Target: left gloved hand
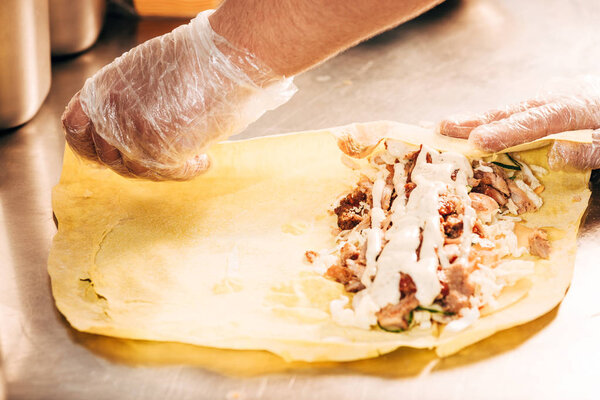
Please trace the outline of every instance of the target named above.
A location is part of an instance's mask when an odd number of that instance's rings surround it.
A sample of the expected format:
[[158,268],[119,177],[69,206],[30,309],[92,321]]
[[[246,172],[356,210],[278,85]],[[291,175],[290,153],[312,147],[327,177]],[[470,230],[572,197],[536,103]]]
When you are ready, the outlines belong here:
[[286,102],[296,91],[291,80],[273,72],[271,68],[246,49],[236,47],[214,31],[209,20],[212,11],[204,11],[190,22],[162,36],[154,38],[130,50],[92,76],[70,102],[62,118],[66,139],[71,148],[82,157],[101,163],[123,176],[159,180],[189,180],[209,168],[209,160],[205,152],[211,144],[239,132],[265,112]]

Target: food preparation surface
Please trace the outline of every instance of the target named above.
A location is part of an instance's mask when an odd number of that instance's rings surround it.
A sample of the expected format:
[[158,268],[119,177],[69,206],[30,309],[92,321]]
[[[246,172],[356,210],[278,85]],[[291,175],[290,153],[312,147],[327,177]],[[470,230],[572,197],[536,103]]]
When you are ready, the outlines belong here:
[[[600,236],[600,181],[592,175],[592,202],[580,234],[574,279],[562,305],[531,323],[500,333],[449,358],[437,359],[433,352],[403,349],[376,359],[347,363],[289,364],[265,352],[224,351],[179,344],[132,341],[85,334],[73,330],[54,307],[46,267],[49,246],[55,230],[50,203],[51,188],[59,179],[64,142],[59,118],[68,100],[97,69],[139,42],[172,29],[183,21],[169,20],[133,21],[111,16],[98,42],[90,51],[74,58],[54,60],[52,89],[39,114],[28,124],[0,135],[0,347],[2,355],[0,369],[9,399],[261,399],[480,398],[596,398],[600,348],[600,303],[596,295],[600,277],[598,240]],[[600,3],[592,0],[569,1],[467,0],[449,1],[416,20],[351,49],[295,79],[300,91],[289,103],[269,113],[241,134],[243,138],[382,119],[416,123],[436,120],[454,112],[477,111],[530,97],[552,78],[599,72],[600,58]]]

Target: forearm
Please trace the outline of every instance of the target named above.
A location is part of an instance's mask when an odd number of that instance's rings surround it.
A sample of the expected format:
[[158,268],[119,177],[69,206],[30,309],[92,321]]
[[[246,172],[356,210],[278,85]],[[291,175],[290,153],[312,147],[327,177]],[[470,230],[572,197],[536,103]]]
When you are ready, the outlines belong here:
[[295,75],[344,50],[364,40],[413,18],[442,2],[442,0],[242,0],[226,0],[222,5],[209,19],[214,30],[235,46],[248,50],[269,67],[278,75],[289,76]]

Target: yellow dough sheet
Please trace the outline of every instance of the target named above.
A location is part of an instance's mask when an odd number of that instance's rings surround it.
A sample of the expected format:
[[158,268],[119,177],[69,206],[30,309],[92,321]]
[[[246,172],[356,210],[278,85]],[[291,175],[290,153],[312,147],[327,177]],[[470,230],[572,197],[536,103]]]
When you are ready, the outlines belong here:
[[[468,155],[483,156],[464,141],[439,136],[430,130],[394,122],[385,121],[218,144],[209,149],[213,167],[205,174],[189,182],[150,182],[126,179],[102,167],[77,159],[67,147],[61,179],[53,192],[53,207],[59,226],[50,251],[49,269],[56,305],[73,327],[81,331],[126,338],[179,342],[229,349],[257,349],[270,351],[292,361],[350,360],[374,357],[402,346],[433,348],[444,357],[497,332],[532,320],[554,308],[563,297],[572,277],[578,227],[589,200],[589,172],[553,171],[541,177],[544,205],[538,212],[522,216],[529,227],[550,227],[553,250],[549,260],[536,260],[535,276],[516,288],[503,292],[499,301],[506,306],[486,315],[462,332],[438,334],[435,330],[396,333],[339,326],[330,318],[329,303],[344,293],[343,286],[318,274],[305,260],[304,251],[333,248],[336,217],[328,212],[339,196],[351,190],[360,175],[342,162],[342,152],[364,156],[374,149],[382,138],[389,137],[415,144],[425,143],[442,150],[456,150]],[[547,168],[547,138],[517,149],[525,162]],[[589,131],[561,134],[564,140],[589,141]]]

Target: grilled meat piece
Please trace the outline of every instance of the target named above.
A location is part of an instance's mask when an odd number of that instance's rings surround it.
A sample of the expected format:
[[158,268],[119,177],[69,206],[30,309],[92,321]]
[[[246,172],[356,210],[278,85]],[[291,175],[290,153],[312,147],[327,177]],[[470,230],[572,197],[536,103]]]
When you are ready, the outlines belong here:
[[480,179],[471,178],[467,178],[467,182],[470,187],[473,188],[479,185],[480,183]]
[[310,263],[314,263],[314,262],[318,256],[318,253],[314,251],[310,250],[305,252],[305,256],[306,260]]
[[404,185],[406,199],[408,199],[409,198],[412,191],[416,186],[416,184],[412,182],[409,182]]
[[524,191],[519,188],[515,182],[509,181],[508,187],[509,187],[511,194],[511,198],[516,206],[519,215],[528,212],[535,211],[537,208],[530,198],[527,195]]
[[400,278],[399,289],[402,296],[403,297],[408,296],[408,295],[416,292],[416,286],[410,275],[401,272],[400,274]]
[[408,160],[407,161],[404,167],[405,171],[405,174],[407,178],[407,182],[411,182],[411,174],[413,170],[416,163],[416,161],[421,150],[419,149],[420,150],[409,153],[405,155],[405,160]]
[[381,202],[381,208],[385,211],[389,211],[391,207],[392,201],[392,196],[394,192],[394,186],[390,184],[387,184],[384,188],[382,193]]
[[356,292],[364,289],[364,287],[358,278],[349,268],[342,266],[336,264],[328,268],[325,275],[344,285],[346,291],[351,292]]
[[481,220],[485,222],[489,222],[494,214],[499,210],[498,202],[491,197],[484,194],[475,192],[471,192],[469,196],[471,200],[471,205],[476,212],[478,216]]
[[452,214],[462,214],[464,211],[464,207],[461,200],[458,196],[451,194],[441,194],[439,200],[439,207],[438,211],[440,215],[445,216]]
[[507,197],[498,190],[488,185],[479,182],[478,186],[473,187],[472,193],[480,193],[492,198],[494,200],[501,206],[504,206],[508,201]]
[[355,293],[365,289],[365,286],[363,285],[361,281],[356,278],[357,279],[351,279],[348,283],[344,285],[346,291],[351,293]]
[[452,214],[447,216],[442,224],[444,232],[447,238],[454,239],[458,238],[462,235],[463,227],[463,221],[456,214]]
[[548,259],[551,251],[551,247],[548,238],[547,232],[541,229],[535,229],[528,239],[529,245],[529,250],[531,254],[545,259]]
[[480,165],[487,167],[492,169],[492,172],[487,172],[475,169],[474,172],[474,178],[479,179],[481,184],[484,184],[492,187],[508,197],[510,193],[506,179],[506,175],[503,169],[495,164],[483,162],[479,162]]
[[420,304],[414,293],[402,298],[396,305],[389,304],[376,313],[377,320],[380,327],[387,330],[404,330],[409,327],[410,317],[410,313]]
[[464,214],[464,207],[461,200],[458,196],[451,194],[441,194],[439,201],[439,206],[438,210],[441,220],[441,227],[447,239],[455,239],[461,236],[463,228],[462,214]]
[[369,197],[365,191],[360,189],[357,189],[341,200],[339,205],[334,210],[334,212],[337,216],[337,221],[338,227],[342,230],[346,230],[351,229],[358,225],[369,212],[370,210]]
[[470,307],[470,303],[469,299],[474,293],[474,285],[468,280],[469,274],[461,263],[454,263],[443,270],[444,280],[448,288],[448,293],[443,299],[444,309],[449,312],[456,313],[461,309],[466,307]]

